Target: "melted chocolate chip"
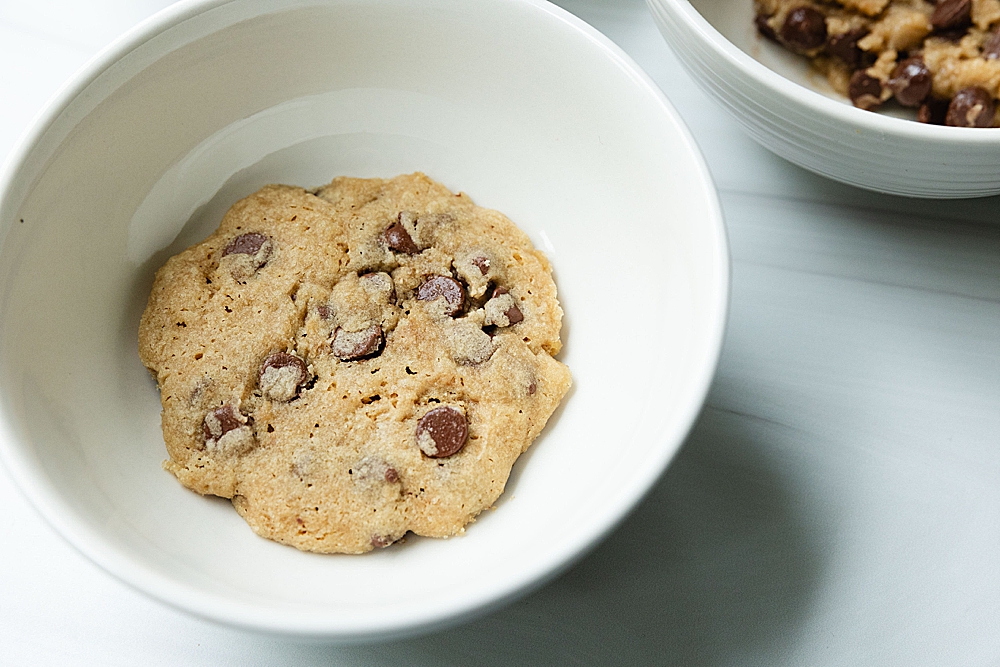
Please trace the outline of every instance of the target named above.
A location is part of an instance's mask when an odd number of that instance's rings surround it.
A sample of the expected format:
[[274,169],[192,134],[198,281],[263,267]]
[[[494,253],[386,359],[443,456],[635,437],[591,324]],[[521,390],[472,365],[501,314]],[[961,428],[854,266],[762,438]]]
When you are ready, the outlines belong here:
[[342,361],[351,361],[376,356],[381,352],[384,341],[384,336],[380,325],[374,324],[363,330],[356,332],[350,332],[340,327],[335,330],[331,344],[331,353]]
[[490,261],[487,257],[477,256],[472,258],[471,258],[470,262],[478,268],[483,276],[487,275],[490,267]]
[[871,110],[881,105],[882,84],[880,80],[867,74],[864,70],[857,70],[851,77],[848,88],[848,93],[852,102],[856,107],[867,110]]
[[918,108],[917,117],[917,121],[928,124],[944,125],[948,107],[948,101],[934,98],[929,98]]
[[230,261],[229,269],[236,281],[243,281],[249,278],[266,265],[271,255],[273,247],[272,241],[264,234],[250,232],[233,238],[222,251],[222,257],[231,256],[238,258]]
[[384,474],[384,478],[386,482],[394,484],[400,481],[400,477],[396,469],[391,467],[387,467]]
[[959,25],[961,26],[934,31],[934,36],[944,39],[953,43],[958,44],[968,33],[968,25]]
[[268,356],[263,363],[259,371],[258,382],[264,396],[272,400],[283,402],[288,401],[297,396],[300,389],[309,377],[305,362],[298,356],[284,352],[278,352]]
[[206,444],[210,446],[216,442],[227,433],[243,427],[249,421],[244,415],[227,403],[210,411],[206,416],[203,423],[203,433]]
[[292,368],[304,383],[307,374],[306,365],[304,361],[298,356],[284,352],[278,352],[268,356],[262,365],[260,372],[262,374],[269,369],[277,369]]
[[896,65],[888,82],[888,86],[893,92],[898,102],[903,105],[913,107],[920,105],[928,96],[932,87],[932,75],[921,57],[916,56],[905,59]]
[[991,60],[1000,59],[1000,28],[992,33],[983,45],[981,54],[984,59]]
[[759,33],[764,37],[770,40],[777,41],[777,35],[768,22],[771,16],[763,13],[758,13],[755,17],[755,25]]
[[[492,303],[488,303],[485,307],[486,313],[486,317],[484,321],[487,325],[496,325],[502,327],[514,325],[524,320],[523,315],[512,296],[498,302],[493,302],[493,300],[504,295],[508,295],[509,291],[504,287],[498,286],[493,291],[491,298]],[[498,316],[501,309],[506,322]]]
[[448,276],[435,275],[427,279],[418,289],[417,299],[425,301],[432,301],[440,297],[444,298],[447,304],[445,313],[451,316],[455,316],[462,310],[465,299],[465,291],[461,283]]
[[416,431],[417,444],[426,455],[433,458],[442,458],[452,456],[463,448],[468,435],[468,426],[466,416],[460,411],[451,407],[443,406],[434,409],[427,413],[419,420]]
[[821,47],[825,44],[827,37],[827,32],[824,14],[812,7],[802,6],[794,9],[789,12],[780,30],[780,39],[792,49],[805,52]]
[[396,221],[383,232],[383,239],[387,246],[393,251],[411,255],[420,253],[420,250],[414,242],[402,222]]
[[836,35],[830,35],[826,45],[826,52],[830,55],[839,59],[854,69],[861,63],[862,57],[862,52],[858,45],[858,41],[870,32],[865,28],[855,28],[855,29]]
[[971,0],[939,0],[936,5],[932,13],[930,21],[935,30],[939,31],[952,29],[960,27],[970,22],[971,18],[971,9],[972,5]]
[[984,88],[973,86],[958,91],[950,103],[946,115],[945,124],[950,126],[983,128],[992,126],[995,113],[995,103],[991,95]]
[[231,240],[224,249],[222,253],[222,257],[235,254],[256,255],[269,240],[266,235],[254,232],[238,235]]

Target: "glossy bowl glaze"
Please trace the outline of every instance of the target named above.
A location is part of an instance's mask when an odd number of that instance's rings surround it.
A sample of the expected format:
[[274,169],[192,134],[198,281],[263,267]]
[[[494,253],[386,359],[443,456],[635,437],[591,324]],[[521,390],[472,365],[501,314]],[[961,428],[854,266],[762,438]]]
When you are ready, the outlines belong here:
[[1000,193],[1000,129],[976,129],[925,125],[909,119],[861,110],[831,90],[824,78],[810,70],[806,60],[759,36],[754,28],[754,0],[647,0],[648,6],[664,38],[699,86],[726,109],[755,141],[780,156],[811,171],[848,184],[884,193],[925,198],[967,198]]
[[[197,615],[242,627],[340,641],[383,638],[422,631],[469,618],[542,583],[602,538],[642,497],[677,451],[702,405],[717,362],[727,310],[728,255],[717,197],[699,151],[663,95],[621,50],[585,23],[542,0],[298,0],[203,0],[173,5],[104,51],[58,95],[6,164],[0,182],[0,450],[16,481],[47,520],[88,557],[138,589]],[[137,326],[155,271],[166,258],[209,234],[231,203],[270,182],[317,186],[337,175],[390,176],[419,170],[514,219],[551,258],[565,313],[562,359],[573,371],[575,386],[542,435],[515,467],[503,498],[457,539],[416,539],[359,557],[302,553],[255,536],[225,500],[192,494],[164,471],[157,388],[137,357]]]

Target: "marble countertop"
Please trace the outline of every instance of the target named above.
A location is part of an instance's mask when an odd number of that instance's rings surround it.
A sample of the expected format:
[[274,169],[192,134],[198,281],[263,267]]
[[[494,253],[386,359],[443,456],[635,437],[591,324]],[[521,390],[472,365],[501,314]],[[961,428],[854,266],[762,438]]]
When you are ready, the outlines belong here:
[[[642,504],[607,540],[552,584],[494,613],[436,634],[385,644],[343,647],[297,642],[220,627],[164,606],[127,587],[80,555],[41,520],[0,467],[0,665],[359,665],[872,665],[1000,666],[1000,224],[1000,198],[940,203],[889,197],[836,184],[797,168],[757,146],[695,86],[661,38],[641,0],[564,0],[560,3],[620,44],[659,84],[687,122],[712,171],[727,221],[733,259],[731,313],[719,369],[703,411],[679,456]],[[36,0],[31,3],[0,2],[0,155],[6,154],[49,97],[88,59],[123,31],[168,4],[167,0]]]

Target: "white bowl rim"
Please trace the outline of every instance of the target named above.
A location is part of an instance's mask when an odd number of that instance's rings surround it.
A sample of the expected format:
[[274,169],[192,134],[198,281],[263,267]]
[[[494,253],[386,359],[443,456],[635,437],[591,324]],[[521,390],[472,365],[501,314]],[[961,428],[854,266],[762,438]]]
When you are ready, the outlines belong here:
[[[731,259],[723,214],[711,173],[689,129],[656,83],[616,43],[581,19],[546,0],[502,0],[532,6],[579,31],[653,97],[691,149],[694,165],[706,186],[710,219],[705,220],[712,241],[714,281],[719,287],[713,303],[706,303],[709,323],[707,354],[700,361],[699,379],[679,408],[673,432],[663,432],[663,440],[674,446],[661,448],[656,466],[650,466],[640,484],[631,489],[619,509],[575,542],[567,542],[559,553],[523,572],[514,584],[500,594],[467,599],[464,606],[430,612],[403,625],[363,626],[333,625],[323,615],[273,611],[268,613],[178,582],[109,545],[99,533],[69,518],[69,506],[38,470],[29,451],[11,446],[16,440],[0,402],[0,459],[23,494],[49,525],[76,550],[110,574],[136,590],[178,609],[224,625],[279,635],[309,637],[351,642],[412,635],[435,629],[457,619],[469,620],[496,608],[543,585],[578,560],[616,528],[649,491],[681,447],[704,404],[721,355],[728,318],[731,287]],[[112,65],[159,34],[202,13],[238,0],[181,0],[137,24],[91,58],[47,102],[22,134],[0,169],[0,204],[10,191],[15,175],[23,168],[35,146],[78,95]],[[0,228],[0,246],[8,231]]]
[[683,19],[688,27],[705,42],[713,47],[734,67],[747,77],[758,81],[774,92],[787,97],[810,112],[834,117],[838,122],[848,125],[862,125],[874,132],[894,135],[900,139],[965,145],[989,142],[1000,144],[1000,132],[983,132],[983,128],[969,128],[927,124],[864,110],[831,99],[817,92],[788,79],[759,62],[734,44],[720,32],[687,0],[645,0],[653,12],[656,5],[672,7],[675,14]]

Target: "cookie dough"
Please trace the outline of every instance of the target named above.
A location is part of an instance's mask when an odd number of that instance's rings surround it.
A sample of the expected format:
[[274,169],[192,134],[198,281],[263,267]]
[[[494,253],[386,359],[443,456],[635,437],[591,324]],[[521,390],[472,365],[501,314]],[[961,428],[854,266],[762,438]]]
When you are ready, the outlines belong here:
[[996,127],[1000,121],[996,99],[1000,96],[1000,0],[940,0],[936,4],[922,0],[831,0],[825,3],[806,0],[755,0],[757,32],[810,59],[813,66],[825,75],[834,89],[850,98],[855,106],[872,111],[890,103],[915,109],[919,122],[965,127]]
[[392,544],[408,532],[435,537],[453,536],[500,497],[513,464],[539,434],[571,385],[569,369],[552,357],[560,351],[561,310],[548,261],[510,220],[417,173],[387,180],[340,178],[313,192],[284,185],[269,186],[234,204],[211,237],[173,257],[157,273],[139,331],[139,354],[160,388],[163,433],[169,458],[164,465],[183,485],[200,493],[226,497],[257,534],[308,551],[358,553]]

